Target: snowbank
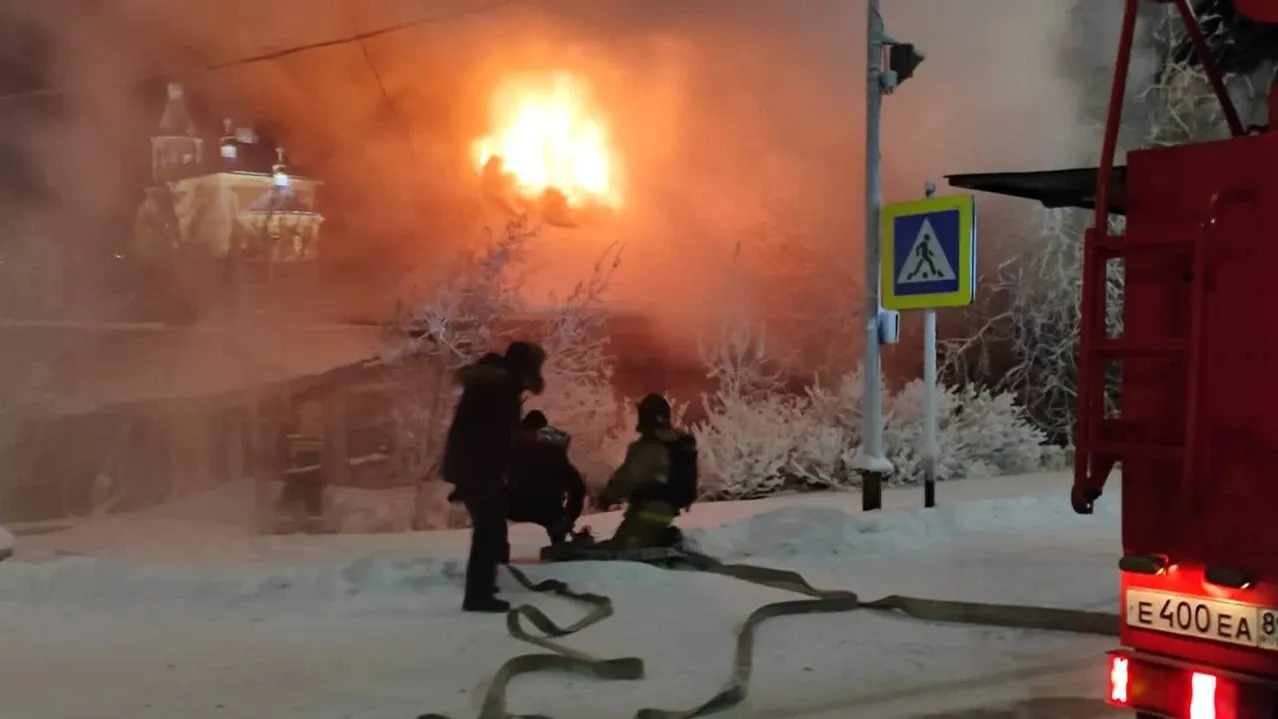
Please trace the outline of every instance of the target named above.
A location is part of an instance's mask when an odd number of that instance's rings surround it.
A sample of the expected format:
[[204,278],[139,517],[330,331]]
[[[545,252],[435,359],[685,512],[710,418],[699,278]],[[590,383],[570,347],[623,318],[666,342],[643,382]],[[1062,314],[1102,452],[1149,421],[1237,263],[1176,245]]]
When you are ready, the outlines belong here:
[[[404,595],[461,585],[467,532],[432,532],[407,535],[266,538],[258,542],[224,530],[199,555],[171,556],[168,561],[139,563],[126,555],[109,557],[70,556],[56,551],[50,561],[12,564],[0,578],[0,601],[45,603],[55,601],[87,602],[98,608],[125,608],[143,603],[172,602],[218,609],[258,601],[292,606],[339,601],[361,595]],[[1061,530],[1076,531],[1081,525],[1112,531],[1117,525],[1117,502],[1103,503],[1093,517],[1077,517],[1059,495],[1053,494],[959,503],[930,510],[906,510],[854,515],[831,506],[795,505],[761,510],[758,514],[714,527],[688,529],[689,540],[701,551],[726,559],[786,560],[797,556],[808,562],[843,555],[863,556],[950,551],[957,538]],[[557,567],[555,574],[586,589],[601,584],[629,584],[661,571],[644,565],[584,563]],[[176,544],[158,531],[168,526],[176,536],[184,530],[171,519],[127,525],[151,534],[152,542]],[[529,553],[544,541],[533,531],[517,531],[511,535],[516,554]],[[207,561],[215,549],[229,553],[215,565]],[[606,533],[609,525],[600,522],[595,529]],[[82,524],[81,533],[93,529]]]
[[781,508],[711,530],[690,532],[689,536],[700,551],[725,559],[752,557],[815,557],[844,553],[872,554],[921,551],[939,546],[956,537],[966,534],[1015,533],[1028,531],[1047,532],[1053,529],[1074,528],[1085,522],[1102,527],[1115,527],[1119,509],[1116,501],[1098,505],[1096,514],[1089,518],[1077,516],[1060,496],[1050,495],[968,502],[929,509],[850,514],[835,508],[805,507]]
[[[137,513],[109,515],[86,519],[64,530],[25,537],[18,558],[45,558],[70,555],[102,556],[154,563],[186,564],[307,563],[379,553],[396,552],[440,556],[464,552],[470,535],[466,529],[407,532],[395,519],[406,519],[405,509],[412,499],[394,491],[339,489],[329,493],[336,524],[349,533],[338,536],[263,536],[253,528],[254,488],[251,481],[232,483]],[[859,493],[827,491],[784,494],[748,501],[701,502],[678,520],[684,529],[707,529],[747,519],[771,510],[793,507],[839,508],[853,515],[860,512],[861,497]],[[1040,473],[939,483],[937,490],[940,507],[978,500],[1055,496],[1064,507],[1072,479],[1068,473]],[[884,510],[920,508],[923,497],[919,488],[891,487],[884,491]],[[530,549],[545,541],[544,533],[532,526],[516,524],[511,526],[512,542]],[[620,512],[587,515],[582,521],[601,535],[612,534],[621,520]],[[384,517],[390,525],[356,522],[360,517]],[[388,525],[401,531],[385,534]]]

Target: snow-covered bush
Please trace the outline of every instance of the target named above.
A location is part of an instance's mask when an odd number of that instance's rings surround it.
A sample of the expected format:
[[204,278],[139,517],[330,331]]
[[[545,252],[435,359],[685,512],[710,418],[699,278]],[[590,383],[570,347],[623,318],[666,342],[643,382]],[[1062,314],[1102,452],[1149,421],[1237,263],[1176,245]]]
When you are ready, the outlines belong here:
[[[706,403],[707,419],[693,426],[702,447],[703,492],[709,499],[735,499],[756,497],[787,490],[845,489],[859,486],[860,478],[851,464],[860,440],[861,375],[859,370],[842,377],[832,389],[815,384],[800,396],[775,391],[754,398],[722,397]],[[940,452],[937,477],[942,480],[1034,471],[1056,463],[1056,453],[1042,446],[1046,435],[1032,424],[1010,393],[995,393],[974,385],[938,388],[938,441]],[[887,454],[896,469],[891,481],[909,484],[923,479],[922,444],[922,382],[914,381],[897,392],[885,393],[885,441]]]
[[[1028,472],[1043,468],[1045,433],[1030,422],[1023,407],[1019,406],[1010,392],[997,393],[970,384],[962,387],[939,387],[937,393],[938,407],[937,439],[941,449],[936,471],[939,480]],[[885,440],[898,477],[907,481],[921,478],[924,470],[923,443],[923,403],[924,387],[921,380],[915,380],[890,397],[885,420]]]
[[770,394],[749,400],[738,396],[724,396],[706,404],[707,418],[692,427],[700,448],[700,466],[703,496],[710,499],[740,499],[767,495],[797,486],[799,479],[793,468],[801,437],[807,435],[808,423],[803,398]]

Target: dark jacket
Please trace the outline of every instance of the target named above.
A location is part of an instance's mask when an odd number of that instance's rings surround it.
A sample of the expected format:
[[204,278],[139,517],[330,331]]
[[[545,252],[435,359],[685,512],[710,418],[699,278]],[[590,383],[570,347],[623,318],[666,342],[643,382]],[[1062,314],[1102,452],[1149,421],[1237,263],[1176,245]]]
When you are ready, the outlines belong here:
[[463,388],[446,441],[442,465],[444,479],[457,486],[459,495],[502,491],[510,464],[514,441],[520,425],[522,385],[507,369],[501,355],[490,353],[475,363],[461,369],[457,377]]
[[539,431],[522,430],[518,436],[509,475],[509,489],[512,496],[535,498],[546,497],[558,497],[561,501],[567,495],[584,495],[585,489],[584,479],[568,458],[567,444],[562,438],[562,434],[549,427]]

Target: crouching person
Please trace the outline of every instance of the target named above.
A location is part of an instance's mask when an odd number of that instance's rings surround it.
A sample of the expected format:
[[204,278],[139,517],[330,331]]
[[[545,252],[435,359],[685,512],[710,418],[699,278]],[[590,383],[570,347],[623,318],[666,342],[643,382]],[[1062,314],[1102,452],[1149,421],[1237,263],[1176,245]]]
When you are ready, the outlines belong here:
[[545,529],[552,545],[562,544],[573,529],[582,512],[586,490],[585,480],[568,458],[571,436],[550,425],[542,412],[533,410],[524,417],[511,462],[508,485],[509,499],[508,520],[537,524]]
[[697,449],[694,436],[671,426],[671,406],[661,395],[649,394],[638,405],[637,439],[629,445],[624,461],[608,482],[599,499],[600,508],[609,509],[621,502],[628,504],[623,519],[614,537],[605,543],[608,547],[622,550],[671,546],[678,543],[681,535],[673,525],[674,518],[696,500],[698,482]]

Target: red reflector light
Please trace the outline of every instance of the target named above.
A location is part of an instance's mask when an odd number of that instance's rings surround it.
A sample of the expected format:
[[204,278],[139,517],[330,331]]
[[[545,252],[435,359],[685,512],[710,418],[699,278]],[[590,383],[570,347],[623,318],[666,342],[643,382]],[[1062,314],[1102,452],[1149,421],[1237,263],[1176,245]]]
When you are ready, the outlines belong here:
[[[1129,662],[1128,658],[1114,655],[1111,659],[1110,674],[1110,701],[1121,704],[1128,704]],[[1191,719],[1199,719],[1197,716]]]
[[1217,677],[1206,673],[1194,672],[1191,676],[1191,698],[1189,710],[1189,719],[1217,719],[1216,704],[1216,693],[1218,682]]

